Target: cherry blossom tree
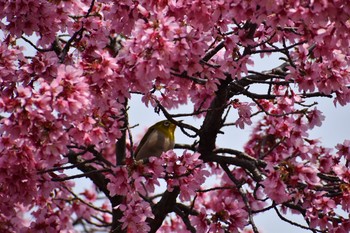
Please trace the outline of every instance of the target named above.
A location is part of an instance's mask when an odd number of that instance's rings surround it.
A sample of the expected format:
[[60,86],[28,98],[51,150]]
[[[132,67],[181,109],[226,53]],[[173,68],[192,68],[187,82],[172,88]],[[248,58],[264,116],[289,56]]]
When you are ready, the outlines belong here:
[[[157,232],[260,232],[254,220],[257,215],[273,209],[281,220],[310,232],[330,232],[338,233],[350,231],[350,139],[328,148],[322,146],[322,142],[309,136],[310,131],[322,125],[324,118],[314,99],[331,98],[336,106],[344,106],[350,102],[350,6],[346,0],[324,0],[320,1],[290,0],[210,0],[115,1],[103,0],[0,0],[0,25],[3,36],[0,45],[0,199],[0,232]],[[143,161],[134,161],[133,156],[137,143],[130,131],[133,126],[127,118],[131,96],[142,96],[142,104],[176,124],[178,129],[187,137],[187,144],[175,144],[175,149],[165,152],[158,158],[152,157]],[[253,130],[243,149],[218,147],[218,136],[235,128],[244,130],[249,126]],[[260,72],[255,69],[254,62],[277,53],[282,61],[272,69]],[[84,177],[91,181],[94,187],[86,187],[85,192],[76,192],[76,179]],[[288,219],[287,213],[303,216],[304,222],[295,222]],[[193,106],[193,111],[177,113],[173,110],[185,105]],[[201,127],[194,127],[190,122],[194,117],[201,121]],[[29,47],[35,50],[35,54],[28,54]],[[20,41],[26,43],[25,48],[18,45]],[[79,172],[71,174],[73,168]]]

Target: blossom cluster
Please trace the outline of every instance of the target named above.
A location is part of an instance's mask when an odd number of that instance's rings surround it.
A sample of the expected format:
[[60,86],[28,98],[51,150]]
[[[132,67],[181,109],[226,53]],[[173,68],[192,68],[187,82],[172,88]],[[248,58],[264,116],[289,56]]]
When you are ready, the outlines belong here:
[[159,179],[166,180],[166,190],[170,192],[174,191],[174,188],[180,188],[179,200],[183,202],[189,202],[194,197],[209,174],[204,168],[203,162],[199,158],[199,154],[194,153],[190,153],[186,151],[179,157],[172,151],[168,151],[167,153],[163,153],[160,158],[153,157],[149,158],[149,163],[133,162],[124,166],[119,166],[113,169],[113,173],[106,176],[110,181],[107,187],[112,197],[116,195],[125,197],[123,203],[116,207],[123,212],[123,217],[119,220],[123,223],[123,227],[130,232],[147,232],[151,229],[146,222],[146,218],[154,218],[151,208],[152,202],[147,202],[155,193],[155,187],[161,185]]
[[[296,109],[294,103],[301,100],[299,96],[294,96],[292,91],[292,98],[282,98],[277,100],[275,106],[267,101],[261,101],[259,106],[264,107],[264,111],[269,112],[258,124],[255,129],[250,140],[246,145],[245,149],[247,153],[267,162],[267,164],[264,170],[266,177],[260,184],[264,187],[260,191],[267,197],[275,202],[280,204],[289,203],[300,205],[305,211],[305,219],[310,221],[310,227],[320,229],[328,229],[332,232],[349,229],[345,219],[338,222],[336,219],[340,218],[341,214],[338,208],[348,211],[349,181],[348,157],[349,155],[349,143],[347,139],[344,143],[336,146],[337,151],[335,154],[331,149],[321,146],[320,141],[315,139],[309,139],[308,131],[316,126],[320,126],[325,117],[322,114],[316,107],[307,111]],[[336,185],[331,189],[327,188],[332,177],[338,180]],[[289,91],[280,88],[274,92],[279,94]],[[331,198],[332,195],[338,196],[340,198]],[[296,214],[302,214],[301,212],[293,211]]]

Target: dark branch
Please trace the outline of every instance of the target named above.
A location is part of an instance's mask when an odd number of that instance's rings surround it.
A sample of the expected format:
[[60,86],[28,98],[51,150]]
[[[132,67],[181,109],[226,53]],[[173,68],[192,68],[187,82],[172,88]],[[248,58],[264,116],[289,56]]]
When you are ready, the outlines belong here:
[[214,56],[223,48],[224,48],[224,41],[221,41],[217,46],[205,54],[205,56],[201,59],[203,62],[207,62]]
[[182,78],[188,79],[194,82],[199,84],[203,84],[207,83],[207,80],[202,78],[190,76],[186,73],[188,72],[182,72],[181,74],[173,72],[170,72],[171,75]]
[[161,200],[154,206],[153,205],[152,211],[154,215],[154,219],[149,218],[147,221],[149,224],[151,228],[150,233],[155,233],[159,228],[162,224],[167,214],[173,211],[176,204],[176,199],[180,191],[179,187],[175,187],[172,192],[167,191],[166,190],[162,196]]
[[226,153],[235,155],[239,158],[241,159],[245,159],[251,161],[252,161],[258,165],[259,166],[264,167],[266,166],[266,162],[261,160],[259,160],[243,152],[237,150],[226,148],[219,148],[214,150],[214,153]]
[[192,226],[190,221],[188,217],[188,215],[187,215],[177,206],[174,207],[174,212],[181,217],[183,221],[186,226],[187,230],[188,230],[192,233],[196,233],[196,229]]
[[[154,99],[157,104],[157,106],[162,112],[167,119],[179,127],[184,134],[189,137],[193,137],[192,138],[196,137],[199,131],[198,129],[191,125],[186,124],[181,121],[176,121],[172,115],[165,109],[157,99]],[[185,129],[188,129],[194,132],[196,134],[192,135],[185,131]]]
[[60,62],[63,63],[67,55],[69,50],[71,47],[73,43],[78,37],[79,34],[81,36],[84,30],[84,29],[83,25],[79,30],[75,32],[72,36],[67,42],[63,48],[61,54],[59,56]]
[[268,53],[281,52],[285,54],[289,50],[293,48],[302,44],[306,43],[308,41],[302,41],[297,43],[296,43],[292,45],[283,47],[283,48],[266,49],[252,51],[251,54],[262,53]]
[[260,171],[259,170],[256,162],[244,159],[229,157],[224,156],[220,156],[213,154],[212,155],[208,157],[207,161],[210,162],[216,162],[220,164],[229,164],[238,166],[243,168],[247,170],[251,175],[254,180],[258,182],[264,179]]
[[76,165],[77,168],[81,171],[88,175],[86,177],[90,178],[97,187],[110,199],[112,199],[113,198],[109,195],[109,191],[107,188],[108,181],[103,174],[99,172],[95,172],[97,169],[92,166],[83,163],[82,164],[83,160],[79,159],[77,155],[72,151],[70,151],[67,156],[70,163]]
[[292,221],[284,217],[278,210],[276,206],[273,207],[279,218],[284,221],[290,224],[303,229],[310,230],[313,232],[323,232],[323,231],[307,227]]
[[129,125],[128,120],[127,108],[128,102],[127,98],[125,98],[124,101],[124,108],[122,111],[122,119],[119,120],[123,122],[122,123],[121,129],[122,135],[118,140],[116,143],[116,157],[117,165],[122,165],[124,162],[126,154],[126,138],[128,126]]
[[198,149],[199,153],[201,153],[201,157],[204,161],[208,161],[210,156],[215,148],[216,138],[224,122],[223,121],[222,116],[227,105],[227,102],[230,97],[228,91],[228,87],[232,79],[229,75],[225,80],[222,80],[215,94],[216,94],[212,102],[204,120],[203,124],[200,129],[199,133],[200,139]]

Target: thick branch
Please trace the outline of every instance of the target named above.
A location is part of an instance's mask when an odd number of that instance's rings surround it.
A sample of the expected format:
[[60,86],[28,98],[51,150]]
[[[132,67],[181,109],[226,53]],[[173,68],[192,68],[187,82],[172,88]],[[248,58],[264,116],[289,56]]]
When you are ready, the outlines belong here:
[[222,116],[227,105],[227,102],[230,97],[228,93],[228,86],[232,80],[231,76],[227,76],[226,80],[222,80],[219,86],[215,96],[210,106],[210,110],[207,113],[202,126],[199,132],[200,139],[199,144],[198,150],[201,154],[201,159],[208,162],[209,157],[212,153],[215,148],[216,138],[223,124]]
[[185,224],[187,229],[188,230],[192,233],[196,233],[196,229],[192,226],[190,221],[188,217],[188,215],[187,215],[183,212],[182,211],[178,206],[175,206],[174,210],[176,214],[180,216]]
[[236,155],[238,158],[243,159],[250,161],[252,161],[258,165],[259,166],[264,167],[266,166],[266,162],[262,160],[259,160],[243,152],[237,150],[226,148],[219,148],[214,150],[215,153],[226,153]]
[[208,81],[205,79],[203,79],[199,77],[190,76],[186,73],[188,72],[183,72],[180,74],[181,73],[171,72],[171,75],[182,78],[188,79],[196,83],[200,84],[204,84]]
[[175,187],[173,191],[171,192],[167,191],[166,190],[162,196],[161,200],[154,206],[153,205],[152,211],[154,215],[154,219],[149,218],[147,221],[149,224],[151,228],[150,233],[155,233],[159,228],[162,224],[167,214],[173,211],[176,204],[176,199],[180,191],[179,187]]
[[258,163],[259,162],[245,159],[236,158],[224,156],[220,156],[213,154],[209,156],[208,155],[207,161],[210,162],[216,162],[220,164],[229,164],[238,166],[243,168],[250,172],[250,173],[255,181],[259,182],[259,181],[263,180],[262,174],[261,173],[258,168]]
[[117,165],[122,165],[125,159],[126,153],[126,137],[128,125],[128,121],[127,108],[128,102],[126,98],[125,97],[124,103],[123,116],[121,120],[119,120],[123,122],[122,129],[121,128],[122,135],[118,140],[116,143],[116,157]]

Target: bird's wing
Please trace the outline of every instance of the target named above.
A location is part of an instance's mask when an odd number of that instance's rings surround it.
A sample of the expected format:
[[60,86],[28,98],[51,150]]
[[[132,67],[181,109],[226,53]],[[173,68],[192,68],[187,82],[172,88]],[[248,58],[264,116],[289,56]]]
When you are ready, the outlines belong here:
[[155,139],[154,136],[156,136],[155,133],[155,128],[152,128],[152,127],[148,129],[146,133],[141,140],[134,154],[135,158],[137,158],[137,156],[141,149],[146,145],[153,146],[149,144],[153,144],[155,143],[154,140]]

